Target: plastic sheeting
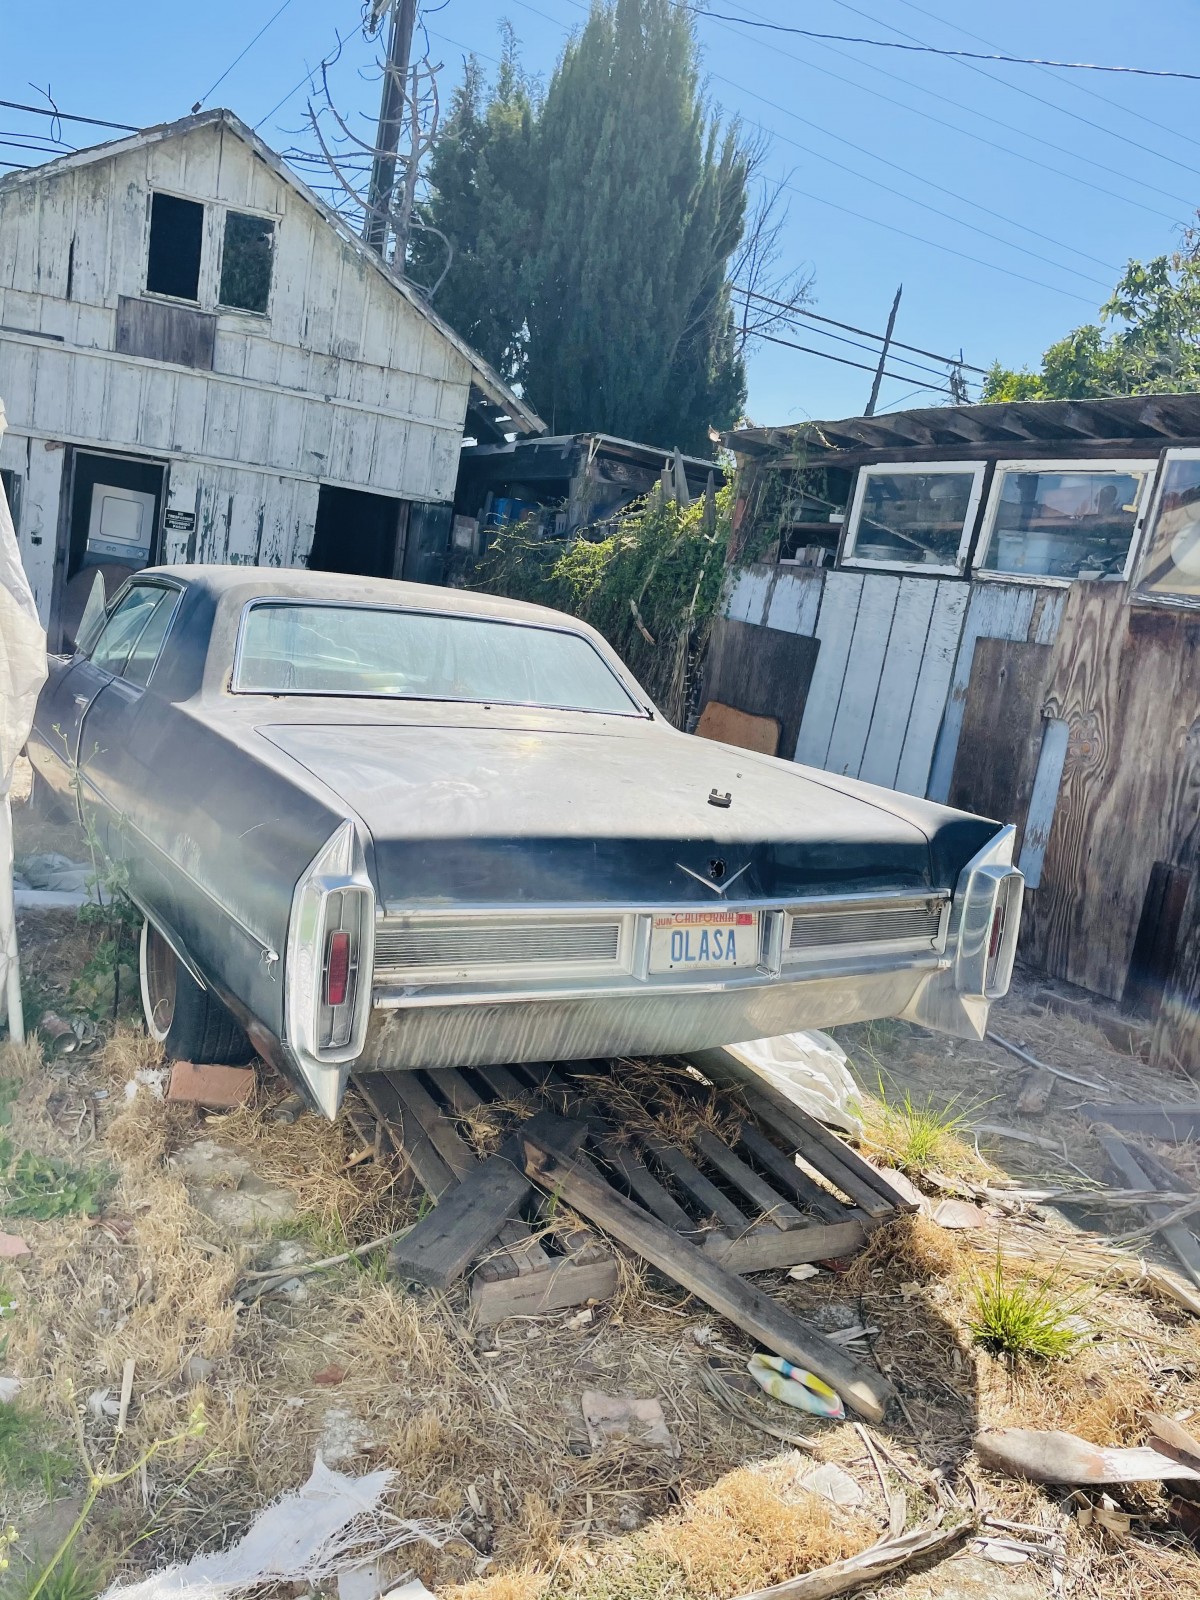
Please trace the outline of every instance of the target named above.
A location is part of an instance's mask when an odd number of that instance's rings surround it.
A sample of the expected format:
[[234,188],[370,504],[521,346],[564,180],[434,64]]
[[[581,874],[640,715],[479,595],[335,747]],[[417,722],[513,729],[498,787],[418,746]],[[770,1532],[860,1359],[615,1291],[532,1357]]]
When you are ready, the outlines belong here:
[[[46,639],[20,556],[10,510],[0,488],[0,1021],[7,1015],[14,1038],[22,1035],[13,895],[11,811],[8,798],[16,759],[29,733],[37,698],[47,673]],[[3,407],[0,403],[0,437],[5,427]]]
[[100,1600],[223,1600],[284,1582],[320,1586],[346,1569],[421,1539],[440,1547],[455,1531],[447,1524],[395,1518],[381,1504],[397,1474],[385,1469],[354,1478],[328,1468],[318,1455],[309,1481],[299,1490],[284,1496],[256,1518],[243,1537],[224,1550],[206,1553],[129,1584],[116,1583],[107,1590]]

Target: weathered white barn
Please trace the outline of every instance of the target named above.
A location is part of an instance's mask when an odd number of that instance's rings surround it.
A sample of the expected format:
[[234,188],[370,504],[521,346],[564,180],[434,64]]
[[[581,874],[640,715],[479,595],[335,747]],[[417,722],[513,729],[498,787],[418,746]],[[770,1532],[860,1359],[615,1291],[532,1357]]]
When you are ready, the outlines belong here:
[[73,627],[98,564],[120,578],[129,567],[180,560],[311,566],[377,576],[436,577],[447,544],[462,440],[541,432],[543,425],[487,364],[236,116],[214,109],[0,178],[0,392],[9,418],[0,463],[30,581],[54,643]]

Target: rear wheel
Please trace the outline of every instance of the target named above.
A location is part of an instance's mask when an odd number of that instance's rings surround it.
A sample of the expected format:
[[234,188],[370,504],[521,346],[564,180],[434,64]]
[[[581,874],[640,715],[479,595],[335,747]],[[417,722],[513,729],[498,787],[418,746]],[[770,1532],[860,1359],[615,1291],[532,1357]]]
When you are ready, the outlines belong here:
[[143,922],[140,941],[139,962],[141,998],[147,1029],[169,1057],[203,1064],[244,1065],[253,1059],[255,1052],[246,1034],[222,1002],[193,979],[164,938],[147,920]]

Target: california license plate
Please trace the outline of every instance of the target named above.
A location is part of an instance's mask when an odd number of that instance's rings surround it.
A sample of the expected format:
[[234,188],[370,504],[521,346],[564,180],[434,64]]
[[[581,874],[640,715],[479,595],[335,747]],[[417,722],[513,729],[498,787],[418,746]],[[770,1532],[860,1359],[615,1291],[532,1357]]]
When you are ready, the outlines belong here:
[[757,966],[759,958],[759,914],[745,911],[712,909],[656,915],[653,922],[650,957],[650,971],[657,972],[680,970],[699,971],[734,971]]

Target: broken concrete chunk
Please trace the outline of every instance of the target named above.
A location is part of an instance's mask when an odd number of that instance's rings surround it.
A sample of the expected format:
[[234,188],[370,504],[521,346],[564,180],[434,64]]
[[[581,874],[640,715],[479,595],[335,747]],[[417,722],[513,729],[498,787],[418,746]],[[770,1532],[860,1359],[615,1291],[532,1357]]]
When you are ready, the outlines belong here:
[[837,1506],[848,1508],[860,1506],[864,1500],[864,1492],[854,1478],[833,1463],[823,1463],[799,1479],[799,1486],[826,1499]]
[[258,1175],[249,1161],[215,1141],[202,1140],[177,1152],[171,1159],[171,1166],[183,1180],[196,1207],[218,1224],[232,1231],[257,1231],[276,1222],[289,1220],[295,1213],[295,1201],[290,1192],[269,1183]]

